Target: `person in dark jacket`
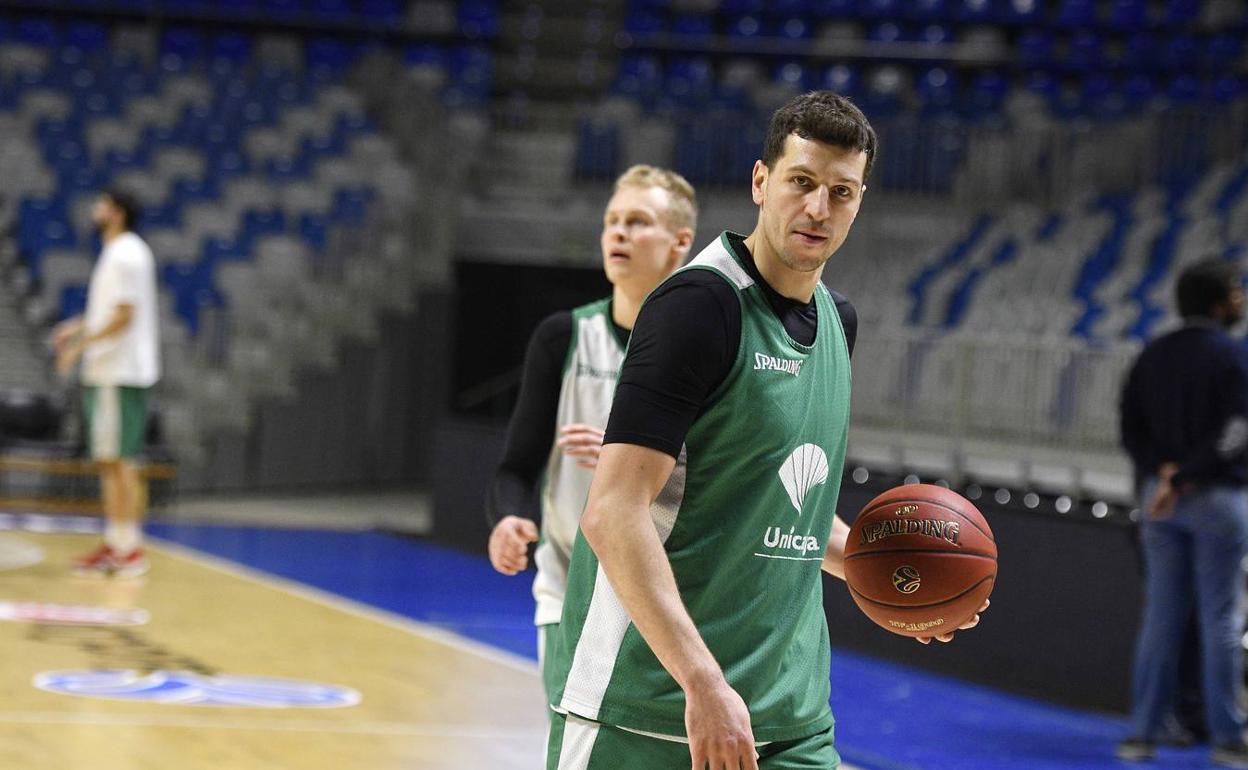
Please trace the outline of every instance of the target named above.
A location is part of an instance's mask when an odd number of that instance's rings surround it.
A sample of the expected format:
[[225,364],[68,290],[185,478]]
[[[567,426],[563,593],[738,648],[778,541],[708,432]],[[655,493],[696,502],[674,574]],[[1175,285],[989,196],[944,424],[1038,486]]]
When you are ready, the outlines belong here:
[[1202,651],[1201,675],[1206,721],[1214,746],[1212,762],[1225,767],[1248,768],[1248,747],[1242,736],[1246,718],[1237,701],[1244,677],[1241,638],[1244,630],[1245,574],[1243,564],[1248,551],[1248,359],[1227,330],[1244,316],[1244,295],[1238,273],[1230,262],[1218,259],[1199,262],[1182,271],[1177,286],[1177,302],[1184,326],[1148,344],[1130,370],[1121,399],[1121,438],[1142,484],[1140,537],[1146,566],[1145,606],[1138,637],[1133,676],[1132,736],[1118,745],[1118,758],[1141,761],[1153,757],[1165,718],[1174,711],[1181,646],[1193,611],[1198,621]]

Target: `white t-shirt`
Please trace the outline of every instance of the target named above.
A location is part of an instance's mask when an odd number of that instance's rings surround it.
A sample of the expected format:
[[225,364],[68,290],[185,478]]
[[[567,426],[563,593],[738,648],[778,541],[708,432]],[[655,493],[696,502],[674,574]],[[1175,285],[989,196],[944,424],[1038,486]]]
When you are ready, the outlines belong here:
[[91,336],[108,325],[118,305],[127,304],[133,307],[132,321],[124,330],[114,336],[89,344],[83,355],[82,381],[88,385],[116,385],[136,387],[150,387],[160,379],[157,282],[155,260],[149,247],[137,234],[126,232],[105,245],[91,275],[84,321],[86,333]]

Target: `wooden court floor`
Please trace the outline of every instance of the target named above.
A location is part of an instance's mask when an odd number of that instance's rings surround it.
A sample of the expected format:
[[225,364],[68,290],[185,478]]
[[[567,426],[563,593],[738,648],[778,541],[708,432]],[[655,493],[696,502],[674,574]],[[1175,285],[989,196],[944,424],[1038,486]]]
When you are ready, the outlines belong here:
[[[0,619],[0,768],[19,770],[382,770],[416,768],[424,770],[532,770],[541,766],[546,717],[535,664],[429,626],[168,543],[151,543],[152,575],[130,581],[75,579],[65,569],[72,557],[94,545],[94,536],[56,533],[0,532],[8,543],[45,552],[41,563],[0,572],[0,602],[35,602],[148,612],[147,624],[122,626],[82,626]],[[213,683],[224,677],[268,677],[337,686],[359,694],[359,703],[337,707],[226,706],[123,700],[45,691],[33,686],[38,675],[66,671],[134,671],[136,679],[154,671],[188,671],[196,681]]]

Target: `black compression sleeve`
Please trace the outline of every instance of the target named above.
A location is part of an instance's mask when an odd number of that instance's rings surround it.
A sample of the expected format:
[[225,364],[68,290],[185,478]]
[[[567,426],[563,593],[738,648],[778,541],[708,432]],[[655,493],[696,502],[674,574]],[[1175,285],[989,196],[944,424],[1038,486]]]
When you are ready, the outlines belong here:
[[846,297],[834,291],[830,291],[840,318],[847,344],[848,352],[852,358],[854,350],[858,326],[858,319],[855,308]]
[[647,299],[634,327],[628,354],[621,371],[603,444],[625,443],[643,446],[678,456],[688,430],[708,398],[729,373],[736,356],[741,334],[741,309],[734,288],[716,274],[703,270],[687,270],[666,282]]
[[531,499],[535,485],[548,460],[554,438],[563,367],[571,340],[572,330],[572,314],[565,311],[548,316],[539,325],[531,338],[526,352],[519,396],[508,426],[504,455],[487,491],[486,510],[491,526],[507,515],[532,516]]

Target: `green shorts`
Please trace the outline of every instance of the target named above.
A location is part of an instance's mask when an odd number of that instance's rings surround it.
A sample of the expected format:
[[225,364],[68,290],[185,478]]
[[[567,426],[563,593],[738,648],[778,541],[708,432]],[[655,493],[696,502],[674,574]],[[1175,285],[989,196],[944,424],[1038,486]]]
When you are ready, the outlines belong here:
[[[616,727],[581,719],[575,716],[553,713],[548,746],[546,770],[688,770],[692,763],[688,744],[639,734]],[[834,747],[834,731],[830,726],[827,731],[797,740],[772,742],[758,747],[760,770],[833,770],[840,766],[840,758]]]
[[558,636],[559,623],[538,626],[538,643],[539,665],[548,702],[557,688],[557,682],[555,674],[555,666],[551,663],[555,658],[555,647]]
[[124,386],[86,386],[84,393],[84,426],[89,454],[93,459],[104,461],[136,457],[143,448],[147,416],[147,399],[148,389]]

